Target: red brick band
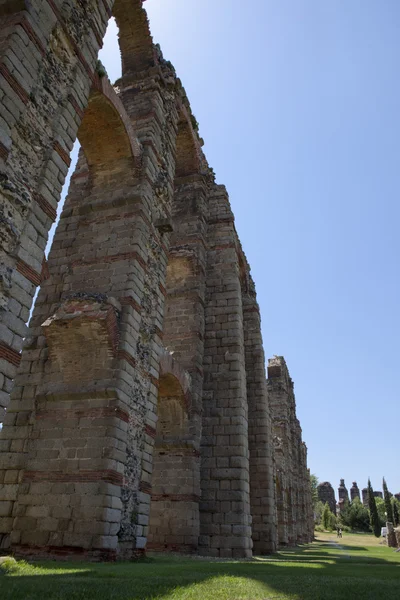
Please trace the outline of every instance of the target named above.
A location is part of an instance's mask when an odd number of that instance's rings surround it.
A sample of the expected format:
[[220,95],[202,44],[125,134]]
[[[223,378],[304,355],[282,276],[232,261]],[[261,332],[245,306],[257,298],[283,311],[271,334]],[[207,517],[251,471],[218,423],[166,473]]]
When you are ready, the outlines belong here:
[[99,408],[77,409],[66,409],[40,410],[36,412],[36,418],[40,420],[50,420],[54,419],[59,420],[64,420],[70,418],[95,418],[112,417],[117,418],[125,422],[129,423],[129,417],[128,413],[119,408],[107,407]]
[[[167,454],[169,456],[183,456],[195,458],[200,458],[200,451],[189,447],[180,447],[182,448],[176,447],[171,449],[161,445],[161,446],[157,447],[155,451]],[[194,411],[190,414],[196,414]]]
[[36,271],[26,263],[23,260],[19,259],[17,263],[17,271],[23,275],[27,279],[36,286],[40,285],[42,281],[42,275]]
[[9,150],[5,145],[0,142],[0,157],[4,159],[2,160],[7,160],[9,152]]
[[0,73],[5,79],[13,90],[17,94],[24,104],[27,104],[29,99],[28,93],[26,91],[14,77],[3,63],[0,63]]
[[102,263],[110,263],[117,262],[125,260],[134,259],[146,270],[147,266],[145,262],[141,256],[136,252],[131,252],[129,253],[122,253],[114,255],[108,256],[97,257],[92,259],[86,260],[77,260],[72,263],[72,267],[87,266]]
[[202,341],[203,341],[204,338],[200,331],[194,331],[196,332],[191,332],[184,334],[183,333],[169,334],[167,336],[167,346],[169,340],[177,341],[182,340],[198,339]]
[[125,306],[127,305],[131,306],[134,310],[140,314],[142,309],[141,305],[134,300],[135,299],[130,296],[126,296],[128,297],[124,297],[120,298],[121,305]]
[[179,245],[175,245],[170,247],[170,251],[177,250],[181,249],[188,246],[193,245],[201,244],[205,250],[206,248],[207,250],[207,245],[205,241],[203,236],[192,236],[194,237],[179,238]]
[[151,494],[152,485],[147,482],[143,481],[142,480],[139,484],[139,491],[146,493]]
[[102,2],[106,11],[107,14],[110,18],[112,15],[112,10],[109,6],[107,2],[107,0],[102,0]]
[[162,501],[183,502],[200,502],[200,496],[193,494],[151,494],[151,501]]
[[55,208],[39,193],[38,193],[34,195],[34,198],[36,202],[42,210],[53,222],[55,221],[57,216],[57,212]]
[[73,95],[71,94],[69,94],[68,99],[75,111],[81,119],[83,119],[84,113],[84,112],[80,107],[77,101]]
[[164,335],[162,330],[157,326],[155,326],[154,328],[154,332],[162,341],[164,336]]
[[190,299],[194,301],[194,302],[198,302],[204,309],[205,305],[205,300],[201,297],[199,293],[188,290],[181,290],[183,291],[179,291],[173,292],[168,294],[169,299],[176,298],[180,298],[182,297],[186,299]]
[[46,280],[49,279],[50,275],[47,259],[44,257],[42,262],[41,279],[41,283]]
[[0,358],[3,359],[17,367],[19,366],[21,359],[21,354],[2,342],[0,342]]
[[[89,175],[89,171],[81,171],[83,172],[75,173],[71,176],[71,180],[75,180],[81,178],[88,177]],[[86,224],[88,223],[84,223],[82,224]]]
[[227,243],[228,244],[224,244],[216,245],[210,244],[210,250],[215,251],[223,250],[228,249],[232,249],[236,250],[236,248],[235,244],[231,244]]
[[159,284],[159,289],[161,293],[164,297],[167,296],[167,291],[165,287],[161,284]]
[[129,353],[125,350],[121,349],[118,352],[118,358],[121,359],[125,360],[134,368],[136,368],[136,359]]
[[54,141],[53,144],[53,148],[58,154],[65,164],[69,167],[71,163],[71,159],[68,152],[64,149],[58,141]]
[[[89,550],[85,548],[76,546],[52,546],[24,545],[20,544],[16,545],[13,544],[12,549],[14,557],[33,557],[37,559],[43,558],[62,557],[71,559],[75,557],[93,559],[97,561],[104,561],[113,562],[117,560],[117,551],[115,550],[103,548],[104,549]],[[138,549],[133,552],[138,558],[143,556],[145,550]]]
[[235,220],[234,217],[224,217],[222,218],[210,219],[208,222],[209,225],[218,224],[224,224],[222,223],[229,224],[233,224]]
[[117,485],[122,485],[123,481],[123,476],[115,470],[82,470],[71,473],[67,473],[60,471],[25,471],[23,481],[68,482],[76,482],[74,483],[103,481]]
[[29,38],[35,45],[43,56],[45,56],[46,52],[44,47],[41,41],[35,32],[28,20],[23,16],[19,24],[23,29]]
[[150,374],[150,380],[153,385],[157,388],[159,387],[159,379],[154,376]]
[[147,120],[154,118],[160,126],[162,128],[162,124],[160,119],[158,115],[155,111],[149,111],[149,112],[139,115],[135,115],[135,122]]
[[156,435],[156,429],[147,424],[146,423],[144,431],[145,431],[146,435],[147,434],[154,439],[155,439]]
[[243,308],[243,312],[257,312],[259,315],[260,311],[260,310],[258,306],[248,306],[250,307],[245,307]]

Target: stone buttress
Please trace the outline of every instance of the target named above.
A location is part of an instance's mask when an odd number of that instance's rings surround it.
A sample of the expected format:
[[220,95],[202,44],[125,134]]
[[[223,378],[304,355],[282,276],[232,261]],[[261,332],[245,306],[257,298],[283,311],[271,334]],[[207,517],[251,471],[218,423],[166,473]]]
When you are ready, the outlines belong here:
[[296,416],[296,407],[292,381],[283,357],[276,356],[268,361],[268,378],[267,383],[269,404],[272,418],[275,452],[277,505],[278,519],[278,546],[284,546],[313,541],[313,527],[311,489],[309,473],[307,467],[307,448],[302,440],[300,424]]

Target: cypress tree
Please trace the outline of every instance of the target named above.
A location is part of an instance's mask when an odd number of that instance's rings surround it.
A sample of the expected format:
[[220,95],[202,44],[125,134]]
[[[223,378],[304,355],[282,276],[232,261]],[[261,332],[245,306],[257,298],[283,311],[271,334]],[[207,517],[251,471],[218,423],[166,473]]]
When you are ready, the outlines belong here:
[[386,516],[386,520],[389,522],[394,523],[392,506],[390,496],[385,479],[383,476],[383,488],[385,507]]
[[378,513],[371,483],[369,478],[368,480],[368,502],[370,515],[370,519],[371,527],[373,532],[376,537],[380,537],[380,529],[381,531]]

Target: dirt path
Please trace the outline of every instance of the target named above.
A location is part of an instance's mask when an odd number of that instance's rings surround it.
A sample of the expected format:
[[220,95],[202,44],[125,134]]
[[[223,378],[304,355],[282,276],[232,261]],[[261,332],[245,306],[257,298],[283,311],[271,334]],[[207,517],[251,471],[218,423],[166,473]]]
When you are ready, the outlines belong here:
[[343,553],[345,557],[349,559],[351,558],[350,554],[345,553],[345,547],[344,547],[335,541],[333,540],[329,540],[329,543],[334,546]]

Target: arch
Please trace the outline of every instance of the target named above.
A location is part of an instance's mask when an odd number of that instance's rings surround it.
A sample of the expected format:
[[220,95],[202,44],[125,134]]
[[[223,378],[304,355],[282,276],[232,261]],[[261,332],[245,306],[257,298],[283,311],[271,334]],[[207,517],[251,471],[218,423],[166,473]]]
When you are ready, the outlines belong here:
[[192,175],[199,173],[201,166],[201,153],[199,140],[194,129],[195,120],[193,116],[193,122],[185,106],[181,106],[176,143],[176,156],[175,179]]
[[191,394],[190,390],[191,382],[191,378],[188,372],[174,359],[172,354],[166,351],[161,356],[159,364],[160,372],[160,378],[159,395],[164,395],[166,385],[170,382],[172,376],[180,386],[183,393],[185,405],[188,411],[191,409]]
[[[197,550],[199,530],[198,508],[199,494],[197,487],[196,453],[191,442],[189,431],[189,418],[184,388],[189,384],[169,354],[161,358],[162,371],[159,382],[158,415],[153,461],[152,486],[148,541],[148,548],[161,551],[169,550],[186,552]],[[173,367],[174,373],[164,371],[168,363]]]
[[84,150],[87,161],[89,167],[96,167],[125,158],[132,158],[137,164],[140,156],[140,145],[136,138],[129,118],[123,105],[107,77],[98,77],[91,89],[88,102],[78,133],[78,138]]
[[188,419],[187,404],[185,394],[179,381],[172,373],[164,373],[159,380],[158,411],[158,417],[156,433],[156,445],[164,447],[170,444],[180,446],[187,437],[188,429]]

